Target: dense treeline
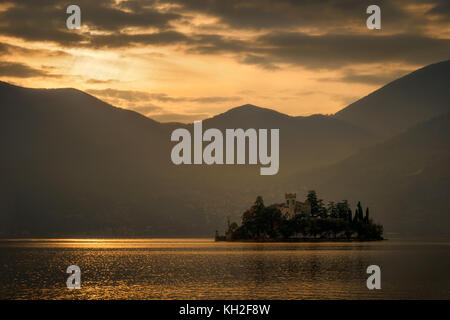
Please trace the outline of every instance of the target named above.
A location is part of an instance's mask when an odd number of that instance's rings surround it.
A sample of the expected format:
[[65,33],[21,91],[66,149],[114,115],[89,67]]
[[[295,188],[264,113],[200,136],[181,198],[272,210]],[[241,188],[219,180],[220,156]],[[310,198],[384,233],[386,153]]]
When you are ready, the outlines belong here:
[[241,226],[234,222],[228,224],[228,229],[225,237],[221,237],[216,234],[217,240],[270,240],[305,239],[337,239],[378,240],[382,240],[383,226],[374,223],[369,215],[369,208],[366,208],[365,214],[359,201],[354,214],[346,200],[337,203],[331,202],[325,207],[323,200],[318,199],[315,191],[309,191],[307,198],[311,206],[311,214],[298,213],[291,217],[284,217],[276,205],[265,206],[262,197],[258,196],[255,202],[251,208],[243,213]]

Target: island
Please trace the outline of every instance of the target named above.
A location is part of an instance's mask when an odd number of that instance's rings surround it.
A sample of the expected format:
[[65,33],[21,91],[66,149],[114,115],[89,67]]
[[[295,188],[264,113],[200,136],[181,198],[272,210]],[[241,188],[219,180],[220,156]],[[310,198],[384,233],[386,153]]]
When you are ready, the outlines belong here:
[[216,229],[215,241],[253,241],[257,242],[276,241],[282,242],[287,241],[295,242],[334,241],[372,241],[383,240],[383,226],[373,222],[369,215],[369,208],[367,207],[364,212],[360,201],[357,205],[354,214],[347,200],[336,202],[329,202],[326,207],[323,200],[318,198],[315,190],[310,190],[304,202],[296,201],[296,193],[286,193],[284,203],[265,206],[262,197],[258,195],[252,207],[242,214],[242,222],[240,226],[235,222],[231,223],[229,219],[225,235],[220,235]]

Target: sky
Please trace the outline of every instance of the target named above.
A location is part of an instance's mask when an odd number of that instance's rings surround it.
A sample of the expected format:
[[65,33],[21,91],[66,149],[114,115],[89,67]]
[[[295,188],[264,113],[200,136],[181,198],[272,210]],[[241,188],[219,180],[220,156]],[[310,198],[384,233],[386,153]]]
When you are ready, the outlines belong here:
[[[395,79],[423,66],[450,58],[450,0],[379,1],[351,0],[135,0],[80,0],[74,1],[40,0],[0,1],[0,80],[26,87],[41,88],[77,88],[118,107],[131,109],[161,122],[190,122],[207,118],[243,104],[251,104],[272,109],[294,116],[305,116],[313,114],[332,114]],[[381,9],[381,30],[369,30],[366,26],[366,7],[376,3]],[[81,29],[69,30],[66,26],[66,7],[76,3],[81,9]]]

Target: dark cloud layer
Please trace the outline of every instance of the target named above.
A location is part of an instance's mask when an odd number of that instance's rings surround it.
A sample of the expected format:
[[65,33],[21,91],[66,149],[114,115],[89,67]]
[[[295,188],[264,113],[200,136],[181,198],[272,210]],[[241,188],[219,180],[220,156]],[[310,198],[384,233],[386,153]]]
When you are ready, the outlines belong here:
[[[0,13],[0,16],[3,26],[1,30],[11,34],[31,40],[41,37],[48,37],[47,40],[57,41],[61,40],[60,35],[67,39],[62,44],[82,38],[83,36],[66,29],[66,8],[73,2],[67,2],[55,0],[36,1],[34,0],[22,0],[20,1],[0,1],[0,3],[13,3],[12,7],[5,11]],[[92,28],[103,31],[119,31],[123,28],[135,27],[164,29],[169,27],[169,22],[181,18],[179,14],[161,12],[156,9],[148,6],[158,1],[138,1],[123,2],[117,6],[114,0],[79,0],[75,2],[81,9],[82,22]]]
[[[364,15],[366,7],[374,2],[370,0],[329,0],[325,1],[315,0],[249,0],[245,1],[239,0],[193,0],[189,1],[179,0],[173,0],[168,2],[180,4],[184,10],[188,10],[194,12],[199,12],[219,18],[221,22],[234,28],[254,29],[258,30],[265,29],[282,29],[300,27],[337,28],[346,28],[350,25],[364,21]],[[395,17],[400,20],[407,19],[407,16],[398,4],[405,1],[385,1],[381,0],[376,3],[384,8],[389,17]]]
[[361,63],[374,63],[388,61],[403,62],[417,64],[425,64],[435,61],[448,59],[450,52],[450,39],[435,39],[419,35],[401,35],[377,36],[355,35],[339,35],[329,34],[321,36],[312,36],[293,32],[291,33],[271,33],[260,37],[257,42],[261,44],[260,53],[273,62],[289,63],[303,65],[310,68],[338,68],[345,65]]
[[[286,66],[297,65],[309,68],[321,68],[334,69],[351,64],[389,62],[399,62],[422,65],[449,58],[450,40],[427,35],[426,30],[449,22],[450,6],[447,0],[380,1],[376,2],[382,9],[382,32],[365,30],[366,8],[374,1],[358,0],[250,0],[246,1],[236,0],[129,0],[116,4],[114,0],[81,0],[76,2],[82,8],[82,23],[88,26],[90,31],[67,30],[65,24],[67,3],[55,0],[33,1],[35,0],[0,1],[13,3],[12,7],[0,12],[0,34],[32,41],[51,41],[67,47],[118,48],[140,46],[172,46],[183,52],[207,55],[230,55],[240,63],[257,66],[269,70],[275,70]],[[199,33],[199,28],[189,33],[174,26],[178,22],[188,25],[197,13],[218,18],[217,31]],[[423,14],[413,14],[409,7],[425,4],[431,7]],[[242,29],[258,31],[260,35],[244,39],[239,36]],[[298,31],[300,28],[322,31],[317,35]],[[220,34],[222,24],[222,31],[235,31],[227,36]]]
[[431,8],[427,13],[428,15],[432,15],[436,17],[441,20],[448,22],[450,19],[450,1],[446,0],[442,0],[438,1],[432,1],[436,3],[436,5]]

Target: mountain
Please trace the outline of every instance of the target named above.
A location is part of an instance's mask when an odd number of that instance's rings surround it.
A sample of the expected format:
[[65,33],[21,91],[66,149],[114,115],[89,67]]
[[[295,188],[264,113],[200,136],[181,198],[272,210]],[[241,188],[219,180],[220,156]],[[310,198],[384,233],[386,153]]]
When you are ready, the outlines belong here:
[[[388,230],[414,235],[427,234],[450,234],[450,208],[448,204],[450,185],[450,112],[419,124],[409,129],[405,132],[385,142],[365,149],[337,164],[311,172],[294,179],[321,191],[324,197],[328,199],[349,199],[354,203],[359,200],[372,209],[372,214],[379,222],[383,222]],[[300,188],[299,184],[293,181],[291,187]]]
[[298,196],[314,187],[325,200],[360,200],[371,208],[373,218],[385,225],[386,231],[416,234],[450,234],[449,213],[445,202],[449,188],[449,103],[449,60],[419,70],[389,84],[332,116],[317,115],[306,117],[292,117],[272,110],[250,105],[240,106],[203,121],[203,128],[280,129],[280,170],[276,176],[259,176],[259,165],[173,165],[170,158],[171,149],[175,144],[170,141],[170,134],[177,126],[193,130],[193,124],[159,123],[132,111],[114,107],[81,91],[73,89],[28,89],[0,82],[0,235],[7,236],[107,236],[115,235],[156,236],[211,236],[216,229],[223,229],[228,215],[236,221],[257,195],[262,195],[266,203],[280,202],[285,192],[297,192]]
[[[22,88],[0,82],[0,169],[2,180],[0,186],[1,232],[20,232],[24,234],[61,234],[78,230],[82,233],[91,230],[107,230],[111,224],[118,226],[141,221],[144,212],[150,209],[146,198],[151,199],[152,191],[159,187],[153,181],[161,181],[162,171],[167,165],[168,148],[164,143],[165,133],[160,124],[134,112],[114,107],[80,91],[72,89],[40,90]],[[162,226],[165,217],[160,213]]]
[[411,73],[390,83],[343,109],[335,114],[335,118],[343,120],[365,129],[383,138],[391,137],[402,132],[408,128],[418,123],[436,116],[445,112],[450,111],[450,84],[449,80],[450,68],[450,60],[448,60],[427,66]]
[[375,141],[373,136],[366,130],[330,116],[316,115],[305,117],[292,117],[272,110],[251,105],[244,105],[230,110],[204,121],[204,128],[217,128],[223,130],[227,128],[264,128],[271,129],[280,128],[280,158],[283,162],[280,168],[280,174],[289,174],[333,163],[345,158],[360,148],[370,144]]

